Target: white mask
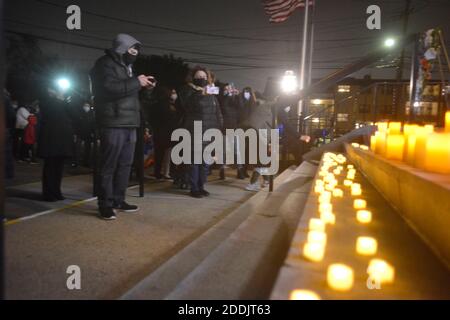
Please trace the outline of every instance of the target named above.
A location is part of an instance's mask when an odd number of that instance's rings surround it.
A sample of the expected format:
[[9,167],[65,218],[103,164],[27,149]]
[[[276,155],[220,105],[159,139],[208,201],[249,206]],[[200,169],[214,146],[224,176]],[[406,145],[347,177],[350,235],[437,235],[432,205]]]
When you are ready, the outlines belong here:
[[177,98],[177,94],[172,94],[170,97],[172,101],[175,101]]
[[82,107],[84,108],[83,109],[86,113],[90,111],[91,107],[90,109],[90,106],[86,105]]
[[247,100],[249,100],[251,96],[252,95],[248,92],[244,92],[244,98]]

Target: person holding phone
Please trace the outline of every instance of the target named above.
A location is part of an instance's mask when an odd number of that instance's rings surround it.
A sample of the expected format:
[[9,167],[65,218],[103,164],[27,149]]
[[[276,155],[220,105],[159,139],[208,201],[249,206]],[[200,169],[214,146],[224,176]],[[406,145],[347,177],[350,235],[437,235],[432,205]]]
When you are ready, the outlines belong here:
[[141,50],[141,43],[133,37],[127,34],[120,34],[114,39],[112,48],[105,51],[106,54],[97,60],[90,74],[92,83],[97,126],[100,132],[100,163],[98,193],[98,202],[100,217],[106,220],[116,219],[115,212],[138,212],[138,206],[128,204],[125,200],[125,195],[128,184],[136,143],[136,129],[141,125],[140,112],[139,92],[142,88],[151,89],[155,87],[156,81],[152,76],[144,75],[134,76],[133,71],[133,64],[136,60]]
[[[196,66],[191,73],[191,79],[188,85],[190,89],[189,92],[183,94],[185,101],[185,113],[184,128],[190,132],[192,137],[194,136],[194,121],[201,121],[203,133],[209,129],[217,129],[222,130],[223,124],[223,119],[218,100],[216,96],[217,89],[212,89],[213,85],[208,88],[212,83],[210,74],[208,70],[202,67]],[[195,198],[201,198],[209,195],[209,192],[205,190],[205,185],[207,180],[208,166],[202,156],[202,164],[197,164],[193,163],[189,165],[189,169],[190,195]],[[207,142],[202,142],[202,149],[209,143]],[[192,145],[192,152],[195,150],[194,145]],[[192,153],[192,163],[194,158]]]

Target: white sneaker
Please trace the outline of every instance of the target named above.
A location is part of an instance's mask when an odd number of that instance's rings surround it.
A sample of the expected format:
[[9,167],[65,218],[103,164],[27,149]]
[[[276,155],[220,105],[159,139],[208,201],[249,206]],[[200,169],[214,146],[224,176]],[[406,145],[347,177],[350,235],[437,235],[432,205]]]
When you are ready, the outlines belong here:
[[260,185],[259,187],[258,183],[253,183],[255,184],[248,184],[245,188],[246,190],[251,191],[257,192],[260,191]]

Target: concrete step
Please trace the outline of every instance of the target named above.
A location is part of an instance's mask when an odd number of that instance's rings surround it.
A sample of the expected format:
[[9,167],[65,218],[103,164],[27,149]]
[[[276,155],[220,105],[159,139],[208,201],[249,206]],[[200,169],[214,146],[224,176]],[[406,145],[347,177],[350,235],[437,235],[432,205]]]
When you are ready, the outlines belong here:
[[282,182],[277,184],[272,194],[265,191],[260,192],[249,200],[243,206],[247,212],[247,217],[213,250],[181,281],[176,286],[174,290],[167,295],[164,299],[267,299],[287,251],[292,235],[305,203],[310,187],[310,182],[316,171],[317,167],[305,162],[295,170],[284,174]]
[[[244,221],[248,218],[251,213],[253,208],[257,206],[260,200],[260,191],[240,206],[231,212],[200,236],[186,246],[155,270],[122,296],[121,299],[163,299],[172,291],[176,288],[179,283],[189,274],[212,252]],[[275,179],[274,184],[275,189],[285,182],[294,172],[295,166],[287,169]]]

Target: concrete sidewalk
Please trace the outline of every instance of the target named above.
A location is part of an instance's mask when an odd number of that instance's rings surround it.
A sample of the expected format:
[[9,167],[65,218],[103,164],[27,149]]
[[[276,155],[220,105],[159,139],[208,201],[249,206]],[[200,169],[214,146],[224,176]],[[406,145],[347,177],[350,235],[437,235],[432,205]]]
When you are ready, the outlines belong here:
[[[247,181],[230,179],[219,181],[216,176],[212,176],[207,188],[212,193],[209,198],[195,199],[187,196],[187,191],[174,189],[170,182],[161,182],[149,181],[146,185],[145,198],[139,198],[137,189],[128,189],[128,202],[139,205],[141,209],[138,214],[119,214],[117,221],[102,221],[97,216],[97,209],[95,200],[80,203],[24,221],[6,224],[6,299],[100,299],[117,298],[144,277],[253,195],[243,189]],[[76,189],[75,184],[88,187],[90,182],[90,176],[63,179],[66,186],[64,190],[72,202],[82,197],[84,192],[90,195],[90,189]],[[66,270],[69,265],[78,265],[81,269],[81,290],[69,291],[66,286],[67,277]],[[30,200],[30,209],[36,209],[34,201]],[[10,210],[14,204],[10,198],[8,204]],[[15,217],[12,210],[7,214],[11,218]],[[32,184],[27,187],[32,189],[37,187]],[[67,203],[55,203],[61,207]]]

